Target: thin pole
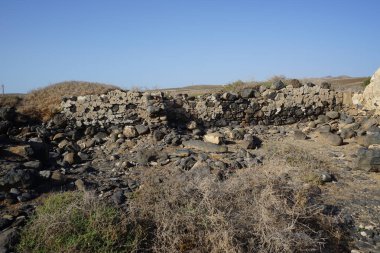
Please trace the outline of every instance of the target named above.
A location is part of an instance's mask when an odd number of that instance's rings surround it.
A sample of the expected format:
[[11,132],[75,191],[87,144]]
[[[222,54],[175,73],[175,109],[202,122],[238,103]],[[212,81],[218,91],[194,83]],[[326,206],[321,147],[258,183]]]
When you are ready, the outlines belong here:
[[5,92],[5,85],[4,84],[0,85],[2,86],[2,93],[4,96]]

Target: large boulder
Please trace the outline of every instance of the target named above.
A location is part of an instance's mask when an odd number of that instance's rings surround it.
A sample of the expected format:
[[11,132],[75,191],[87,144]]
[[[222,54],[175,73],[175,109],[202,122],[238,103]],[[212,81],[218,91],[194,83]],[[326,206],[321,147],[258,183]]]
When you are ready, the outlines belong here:
[[370,83],[365,89],[363,93],[362,100],[362,106],[363,104],[364,109],[371,110],[375,110],[375,114],[380,114],[380,67],[374,74],[371,79]]
[[270,88],[273,90],[279,90],[285,88],[285,84],[280,80],[273,82]]
[[363,149],[359,149],[358,154],[357,168],[368,172],[380,172],[380,149],[377,148],[373,149],[369,149],[361,148]]
[[319,140],[323,143],[328,144],[334,146],[341,146],[343,143],[343,139],[338,135],[332,133],[326,132],[321,132],[323,133],[319,133]]

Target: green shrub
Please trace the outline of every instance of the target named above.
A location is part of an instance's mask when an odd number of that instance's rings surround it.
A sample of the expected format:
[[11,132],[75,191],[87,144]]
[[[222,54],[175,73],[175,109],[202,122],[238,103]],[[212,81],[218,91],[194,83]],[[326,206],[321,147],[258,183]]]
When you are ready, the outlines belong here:
[[141,233],[128,222],[126,215],[116,208],[106,205],[87,193],[71,192],[54,194],[47,198],[43,205],[36,208],[36,212],[21,233],[21,238],[18,248],[18,252],[37,252],[41,253],[54,252],[128,252],[132,251],[137,247]]
[[371,77],[366,78],[363,82],[363,86],[365,87],[369,85],[371,80]]
[[227,91],[232,92],[236,92],[240,90],[245,87],[246,83],[241,80],[236,80],[238,81],[235,81],[226,85],[225,84],[224,90]]

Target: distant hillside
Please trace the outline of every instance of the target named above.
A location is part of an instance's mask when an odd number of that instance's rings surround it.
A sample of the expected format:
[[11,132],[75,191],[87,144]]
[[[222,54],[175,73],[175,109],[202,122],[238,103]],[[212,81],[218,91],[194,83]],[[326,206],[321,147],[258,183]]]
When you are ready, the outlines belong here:
[[[185,93],[191,95],[199,95],[207,93],[223,91],[227,90],[234,91],[234,88],[239,89],[250,87],[254,87],[258,85],[262,85],[269,86],[273,81],[278,79],[280,77],[276,77],[266,81],[248,82],[239,81],[232,83],[224,85],[212,85],[208,84],[202,85],[193,85],[175,88],[160,89],[160,90],[173,94]],[[340,76],[334,77],[308,78],[298,79],[303,83],[311,82],[319,85],[323,82],[328,82],[332,84],[332,88],[339,90],[344,90],[359,91],[364,89],[363,82],[369,77],[351,77],[344,75]],[[239,87],[232,87],[239,82]],[[283,81],[289,80],[284,77]]]

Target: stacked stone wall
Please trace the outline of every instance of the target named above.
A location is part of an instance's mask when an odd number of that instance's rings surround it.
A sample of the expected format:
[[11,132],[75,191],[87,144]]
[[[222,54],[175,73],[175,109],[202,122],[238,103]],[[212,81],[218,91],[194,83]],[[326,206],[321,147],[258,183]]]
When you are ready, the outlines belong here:
[[153,125],[173,123],[178,124],[185,124],[190,121],[194,121],[207,127],[233,125],[244,125],[255,124],[274,125],[291,124],[304,119],[313,119],[329,110],[338,110],[342,108],[344,93],[315,86],[304,85],[298,88],[288,86],[278,90],[269,89],[263,90],[246,89],[238,93],[232,93],[208,94],[197,97],[190,97],[186,95],[177,95],[173,97],[166,95],[162,92],[139,92],[116,90],[111,91],[106,94],[66,98],[62,103],[62,113],[77,125],[97,125],[102,126],[126,124],[132,125],[139,124]]

